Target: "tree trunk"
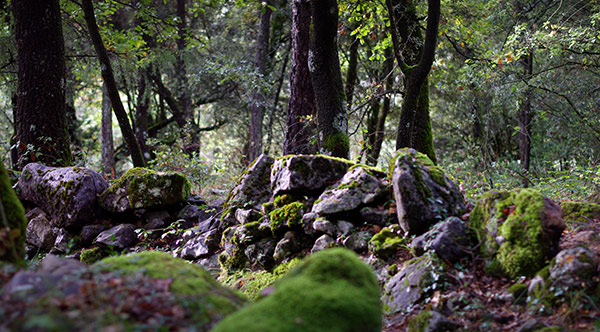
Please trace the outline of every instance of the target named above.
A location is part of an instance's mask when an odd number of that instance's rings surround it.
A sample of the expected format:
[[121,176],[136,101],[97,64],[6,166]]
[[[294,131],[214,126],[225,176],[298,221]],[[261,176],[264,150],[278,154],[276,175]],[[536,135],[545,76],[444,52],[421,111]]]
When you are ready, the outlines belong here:
[[286,127],[286,133],[283,150],[283,154],[314,154],[316,151],[315,139],[316,133],[315,123],[316,119],[316,103],[308,65],[309,44],[310,36],[310,4],[309,0],[294,0],[292,4],[292,65],[290,77],[290,98],[287,116]]
[[82,5],[86,22],[88,27],[89,33],[100,63],[102,75],[107,87],[113,110],[117,118],[123,137],[131,155],[132,160],[134,167],[144,167],[145,163],[140,147],[130,123],[126,112],[122,104],[117,87],[109,57],[100,35],[94,14],[94,10],[91,0],[82,0]]
[[[531,124],[533,117],[531,107],[532,89],[527,86],[524,92],[523,99],[521,102],[518,117],[519,133],[518,131],[520,161],[524,171],[528,172],[530,168],[531,144]],[[530,52],[524,57],[520,61],[527,79],[528,80],[533,73],[533,53]],[[529,183],[527,177],[523,177],[523,183],[524,187],[527,187]]]
[[[264,93],[260,87],[254,90],[250,110],[251,116],[249,132],[248,162],[251,162],[259,156],[262,152],[263,121],[266,102],[266,98]],[[255,70],[261,80],[265,78],[266,70],[267,54],[269,43],[270,24],[272,11],[269,6],[272,6],[272,0],[268,0],[261,15],[257,39],[255,58]]]
[[350,53],[349,57],[348,68],[346,78],[346,85],[345,89],[346,95],[346,106],[348,110],[351,110],[353,101],[354,91],[356,83],[357,78],[358,58],[358,50],[359,42],[356,36],[352,36],[352,39],[350,47]]
[[102,166],[104,174],[112,174],[115,165],[114,154],[114,147],[112,129],[112,116],[111,103],[106,84],[103,84],[102,91],[102,108],[101,131],[101,152]]
[[149,117],[148,111],[150,103],[149,89],[147,84],[146,69],[140,69],[139,72],[138,88],[135,118],[135,126],[134,130],[143,155],[146,161],[153,159],[154,157],[147,144],[148,135]]
[[[428,14],[426,34],[423,47],[417,46],[409,47],[420,43],[408,43],[409,49],[404,52],[400,49],[400,43],[396,31],[400,32],[404,40],[410,40],[414,38],[419,38],[416,16],[414,12],[414,3],[404,0],[400,5],[400,12],[396,13],[391,0],[386,0],[388,7],[392,29],[396,28],[392,36],[394,50],[399,65],[405,75],[405,92],[403,101],[396,145],[397,149],[408,147],[414,148],[418,151],[424,153],[435,163],[438,163],[434,152],[429,107],[429,86],[427,78],[434,60],[440,14],[440,0],[428,0]],[[418,58],[418,64],[412,66],[411,62],[413,58]],[[399,55],[406,53],[405,60]],[[396,16],[402,18],[396,22]]]
[[372,143],[372,146],[370,154],[367,159],[367,164],[372,165],[376,165],[380,154],[381,149],[385,136],[385,122],[391,110],[391,97],[390,95],[394,85],[394,77],[393,73],[394,65],[394,60],[391,48],[387,48],[385,51],[386,60],[384,64],[385,68],[384,72],[386,76],[385,90],[385,94],[383,98],[383,103],[379,117],[377,120],[376,131],[372,136],[374,139]]
[[321,0],[319,1],[311,1],[312,24],[311,45],[311,59],[309,59],[309,68],[316,99],[319,146],[319,152],[338,157],[349,158],[348,119],[345,104],[344,88],[342,82],[337,46],[338,8],[336,0]]
[[18,165],[19,169],[30,162],[40,162],[48,165],[65,166],[72,162],[72,158],[68,135],[66,129],[66,110],[65,95],[66,77],[63,36],[59,0],[14,0],[12,4],[15,23],[15,34],[17,47],[18,77],[17,100],[14,116],[18,147]]

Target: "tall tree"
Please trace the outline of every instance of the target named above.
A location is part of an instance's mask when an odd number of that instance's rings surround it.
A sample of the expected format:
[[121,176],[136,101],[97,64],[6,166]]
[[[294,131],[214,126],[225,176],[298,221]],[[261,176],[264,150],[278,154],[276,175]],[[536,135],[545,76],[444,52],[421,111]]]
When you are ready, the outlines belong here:
[[[528,172],[530,168],[531,146],[531,137],[532,131],[531,125],[533,117],[533,113],[531,108],[532,88],[528,86],[525,89],[519,108],[518,121],[519,129],[518,133],[519,143],[519,151],[520,161],[524,171]],[[523,68],[524,79],[528,81],[533,74],[533,53],[529,52],[519,60]],[[526,174],[523,179],[523,184],[526,188],[529,184]]]
[[[404,82],[405,86],[400,119],[396,144],[396,148],[411,147],[427,155],[433,162],[437,162],[434,150],[429,109],[429,89],[428,76],[435,57],[440,14],[440,0],[428,0],[427,25],[423,46],[418,49],[410,48],[404,53],[400,43],[407,45],[422,45],[414,42],[421,39],[414,2],[407,0],[401,0],[395,6],[392,0],[386,0],[391,24],[392,40],[396,59],[405,76]],[[420,54],[416,58],[416,62],[412,62],[411,57],[415,54]]]
[[72,158],[68,135],[66,129],[66,108],[65,91],[66,81],[64,44],[59,0],[16,0],[12,2],[15,24],[15,34],[17,47],[18,79],[17,101],[14,115],[18,149],[18,168],[30,162],[41,162],[46,164],[59,166],[70,165]]
[[316,103],[308,65],[308,60],[310,40],[310,25],[311,19],[310,4],[310,0],[293,0],[292,5],[292,65],[290,77],[290,98],[287,116],[286,131],[283,150],[283,154],[312,154],[316,152],[316,142],[310,142],[316,135],[316,129],[314,124],[316,123]]
[[102,108],[101,131],[101,152],[102,166],[104,174],[110,174],[114,169],[115,164],[114,155],[114,147],[112,129],[112,111],[111,102],[105,82],[102,88]]
[[314,90],[317,109],[319,152],[330,155],[349,158],[348,119],[345,103],[345,97],[337,48],[338,10],[337,0],[321,0],[319,1],[311,1],[312,25],[310,47],[312,56],[309,60],[309,69]]
[[[253,96],[250,111],[251,118],[249,132],[248,161],[251,162],[259,156],[262,152],[263,121],[266,102],[266,98],[264,93],[260,87],[253,92]],[[267,59],[267,55],[269,44],[269,35],[271,23],[272,5],[272,0],[268,0],[261,9],[262,11],[260,20],[260,24],[258,32],[255,57],[255,70],[261,79],[265,76],[266,72]]]
[[95,50],[98,56],[101,68],[102,76],[106,85],[113,109],[117,118],[122,134],[132,159],[134,167],[142,167],[146,164],[138,142],[120,98],[118,88],[114,76],[110,60],[107,51],[101,38],[95,18],[93,6],[91,0],[83,0],[82,5],[87,26]]

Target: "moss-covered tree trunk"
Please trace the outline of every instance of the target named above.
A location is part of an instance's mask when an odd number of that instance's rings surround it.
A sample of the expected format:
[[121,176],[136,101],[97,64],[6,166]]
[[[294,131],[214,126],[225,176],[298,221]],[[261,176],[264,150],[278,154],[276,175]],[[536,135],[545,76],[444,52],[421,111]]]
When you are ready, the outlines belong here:
[[286,127],[286,133],[283,150],[284,154],[314,154],[316,151],[316,142],[312,139],[316,137],[316,102],[308,65],[308,61],[310,38],[310,25],[311,19],[310,2],[307,0],[294,0],[292,3],[292,62],[290,78],[290,98],[287,116]]
[[345,158],[349,158],[348,120],[345,104],[345,96],[342,81],[337,46],[338,12],[337,0],[320,0],[311,2],[312,23],[311,44],[311,50],[309,58],[309,68],[316,99],[318,130],[319,152],[330,155]]
[[[407,0],[402,0],[396,3],[392,0],[386,0],[392,28],[392,40],[396,59],[405,76],[405,88],[396,143],[396,148],[411,147],[427,155],[435,164],[437,161],[434,150],[429,109],[428,76],[434,60],[440,14],[440,0],[428,0],[427,26],[424,41],[419,26],[414,2]],[[401,44],[407,47],[402,49]]]
[[24,262],[25,256],[25,252],[26,220],[24,213],[24,209],[12,187],[9,176],[2,162],[0,160],[0,261],[5,261],[19,264]]
[[17,100],[14,114],[18,159],[17,166],[22,167],[30,162],[41,162],[48,165],[59,166],[70,165],[72,158],[66,123],[66,101],[65,97],[66,77],[64,43],[59,4],[59,0],[16,0],[12,2],[17,50],[18,78]]

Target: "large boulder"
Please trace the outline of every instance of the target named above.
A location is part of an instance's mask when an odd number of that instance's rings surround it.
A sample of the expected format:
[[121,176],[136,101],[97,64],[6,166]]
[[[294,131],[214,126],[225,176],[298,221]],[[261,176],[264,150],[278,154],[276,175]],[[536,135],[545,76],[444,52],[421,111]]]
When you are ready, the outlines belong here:
[[184,202],[190,191],[190,183],[184,175],[173,172],[162,173],[142,168],[134,168],[129,170],[118,180],[100,195],[100,202],[103,208],[111,212],[124,212],[128,210],[169,206]]
[[394,194],[399,222],[404,231],[410,234],[419,235],[425,232],[433,225],[451,216],[460,216],[466,209],[464,198],[456,186],[444,173],[439,167],[435,166],[427,156],[413,149],[408,148],[397,151],[392,160],[390,167]]
[[100,213],[97,196],[103,192],[108,186],[107,182],[103,179],[101,175],[91,170],[80,167],[72,167],[54,168],[35,163],[31,163],[25,166],[19,179],[19,184],[22,199],[33,203],[48,213],[58,227],[81,227],[93,221]]
[[345,249],[336,248],[320,251],[301,262],[285,276],[274,284],[271,294],[258,300],[239,311],[227,317],[217,325],[213,332],[235,332],[239,331],[254,332],[372,332],[381,331],[381,306],[379,298],[379,287],[372,271],[357,255]]
[[482,254],[487,258],[487,268],[490,273],[501,273],[514,278],[521,276],[532,276],[546,264],[558,251],[558,246],[561,235],[565,227],[560,206],[537,191],[532,189],[517,189],[510,192],[490,192],[480,199],[470,215],[469,226],[479,240]]
[[224,209],[229,209],[235,207],[243,207],[247,206],[260,208],[261,204],[267,202],[271,197],[271,182],[270,178],[271,170],[271,166],[273,165],[274,159],[262,153],[240,176],[237,181],[236,185],[230,192],[224,205]]
[[437,256],[431,253],[426,253],[425,255],[404,262],[398,272],[384,285],[383,304],[389,314],[395,314],[408,308],[421,300],[427,294],[440,287],[444,270],[444,266]]
[[[356,209],[363,205],[369,204],[386,196],[388,192],[387,184],[379,178],[385,178],[385,174],[359,167],[354,167],[343,176],[338,182],[328,189],[323,192],[315,202],[311,212],[321,215],[330,215],[343,212],[348,212]],[[380,176],[378,179],[373,173]]]
[[3,217],[7,222],[0,227],[0,261],[17,262],[23,262],[25,255],[25,248],[26,228],[27,222],[25,216],[23,207],[17,196],[12,188],[10,178],[3,164],[0,160],[0,205]]
[[290,193],[303,195],[317,193],[317,195],[328,186],[338,181],[354,163],[348,160],[320,155],[290,155],[276,159],[271,169],[271,186],[275,195]]

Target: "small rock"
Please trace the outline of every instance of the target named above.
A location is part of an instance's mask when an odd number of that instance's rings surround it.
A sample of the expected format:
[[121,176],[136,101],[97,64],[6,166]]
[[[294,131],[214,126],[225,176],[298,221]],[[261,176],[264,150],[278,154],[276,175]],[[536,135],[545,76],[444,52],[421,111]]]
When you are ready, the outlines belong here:
[[361,231],[352,234],[346,238],[342,242],[343,246],[349,249],[358,253],[362,253],[368,250],[368,244],[373,235],[372,231]]
[[316,240],[311,250],[311,254],[325,249],[331,247],[331,245],[336,242],[335,241],[332,237],[327,234],[324,234]]
[[287,231],[284,236],[277,244],[274,251],[273,256],[275,263],[279,264],[285,259],[289,257],[297,252],[301,249],[299,242],[295,233],[291,231]]
[[65,229],[60,228],[56,230],[56,238],[52,248],[51,253],[58,254],[63,254],[68,252],[70,248],[73,244],[71,242],[72,238],[69,234]]
[[116,248],[114,249],[122,250],[129,247],[135,243],[137,239],[135,232],[135,226],[131,224],[121,224],[103,232],[99,234],[95,241],[95,243],[101,244],[106,246]]
[[91,245],[95,238],[102,232],[108,229],[108,226],[100,224],[95,224],[93,225],[88,225],[84,226],[80,234],[81,242],[81,244],[85,247]]
[[167,211],[161,210],[159,211],[153,211],[145,214],[146,224],[145,222],[144,229],[148,230],[152,230],[164,228],[169,224],[170,219],[170,215]]
[[329,235],[336,235],[338,231],[335,225],[330,221],[322,217],[320,217],[315,220],[312,224],[313,229],[317,231],[322,232]]
[[340,220],[337,223],[338,235],[343,236],[344,236],[350,233],[350,232],[354,227],[355,226],[351,223],[346,221]]
[[409,321],[408,326],[408,332],[441,332],[452,331],[456,330],[459,326],[455,323],[451,321],[436,311],[431,311],[427,310],[421,312],[416,316]]
[[43,252],[47,252],[52,249],[57,235],[53,232],[52,222],[47,219],[45,213],[41,213],[29,220],[27,226],[26,239],[26,243],[27,243],[38,248]]
[[467,232],[467,227],[463,221],[456,217],[451,217],[437,224],[429,231],[419,236],[412,241],[411,248],[415,256],[419,256],[427,251],[432,250],[442,259],[452,262],[457,262],[461,259],[468,256],[471,245],[470,237]]

